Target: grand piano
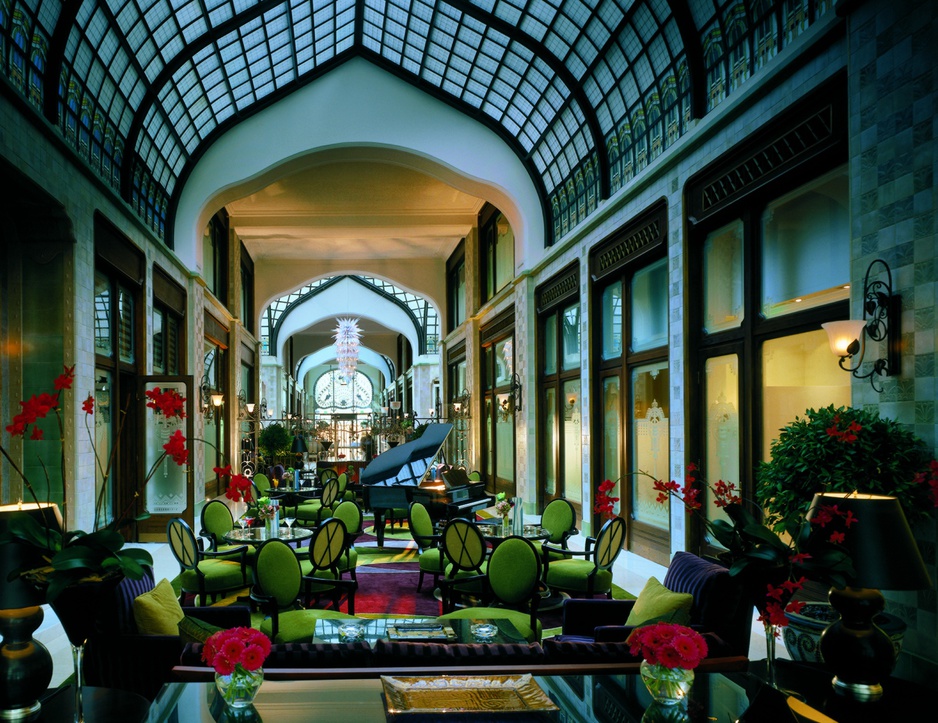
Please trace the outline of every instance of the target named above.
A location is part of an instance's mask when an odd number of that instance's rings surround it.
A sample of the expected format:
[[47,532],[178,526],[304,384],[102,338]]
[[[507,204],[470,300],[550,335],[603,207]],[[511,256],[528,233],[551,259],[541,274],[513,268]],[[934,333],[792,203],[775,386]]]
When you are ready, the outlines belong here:
[[364,505],[374,513],[375,528],[379,546],[383,546],[385,521],[385,516],[389,510],[406,509],[414,500],[423,503],[435,521],[468,515],[491,504],[493,498],[486,494],[483,483],[466,480],[462,483],[454,484],[431,478],[432,466],[453,426],[447,423],[431,423],[419,438],[396,446],[377,456],[360,474]]

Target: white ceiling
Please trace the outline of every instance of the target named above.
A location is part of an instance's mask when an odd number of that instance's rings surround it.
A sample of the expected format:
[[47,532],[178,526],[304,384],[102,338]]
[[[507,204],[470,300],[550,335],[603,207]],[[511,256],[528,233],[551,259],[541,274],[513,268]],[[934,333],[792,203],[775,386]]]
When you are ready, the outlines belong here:
[[421,172],[393,164],[370,161],[343,161],[316,166],[283,177],[254,194],[227,204],[231,225],[243,242],[255,262],[324,259],[407,259],[432,257],[447,258],[473,225],[484,200],[457,190]]

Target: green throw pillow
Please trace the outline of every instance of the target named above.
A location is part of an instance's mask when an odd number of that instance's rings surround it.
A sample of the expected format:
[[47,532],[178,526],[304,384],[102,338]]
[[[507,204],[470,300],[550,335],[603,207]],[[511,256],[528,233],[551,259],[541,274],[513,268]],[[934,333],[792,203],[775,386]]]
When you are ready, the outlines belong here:
[[205,643],[208,638],[214,633],[224,629],[206,622],[197,618],[186,616],[178,622],[178,633],[183,643]]
[[647,623],[660,621],[686,625],[690,623],[690,612],[693,601],[693,595],[689,593],[676,593],[669,590],[665,587],[655,578],[651,576],[636,600],[626,622],[630,626],[639,626]]
[[133,611],[138,633],[144,635],[178,635],[178,622],[183,619],[184,615],[172,586],[169,581],[164,578],[151,590],[138,596],[133,603]]

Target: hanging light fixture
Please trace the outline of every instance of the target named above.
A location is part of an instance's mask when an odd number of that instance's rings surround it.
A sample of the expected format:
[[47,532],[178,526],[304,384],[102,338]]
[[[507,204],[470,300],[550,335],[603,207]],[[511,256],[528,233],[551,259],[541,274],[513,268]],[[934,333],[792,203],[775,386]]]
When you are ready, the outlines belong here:
[[339,318],[334,339],[339,375],[347,382],[352,380],[358,362],[361,332],[358,326],[358,320],[350,318]]

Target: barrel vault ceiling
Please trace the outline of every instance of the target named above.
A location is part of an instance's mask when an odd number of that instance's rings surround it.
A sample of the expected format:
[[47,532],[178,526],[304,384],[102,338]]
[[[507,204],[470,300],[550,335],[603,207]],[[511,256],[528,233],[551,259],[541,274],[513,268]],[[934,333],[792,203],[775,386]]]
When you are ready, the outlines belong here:
[[[67,143],[171,248],[174,209],[187,176],[211,143],[232,126],[354,57],[361,57],[444,101],[498,133],[528,169],[542,199],[549,245],[559,240],[706,114],[764,67],[816,19],[833,10],[830,0],[0,0],[0,73],[8,89],[59,131]],[[241,201],[240,212],[249,213],[259,233],[290,235],[282,229],[264,228],[260,218],[277,204],[270,193],[268,210],[260,207],[257,198]],[[480,200],[461,197],[451,198],[460,215]],[[368,240],[366,228],[350,228],[342,234]],[[425,227],[427,244],[448,244]],[[444,239],[453,235],[442,219],[436,231]],[[443,204],[449,190],[427,188]],[[335,168],[348,179],[354,169]]]

